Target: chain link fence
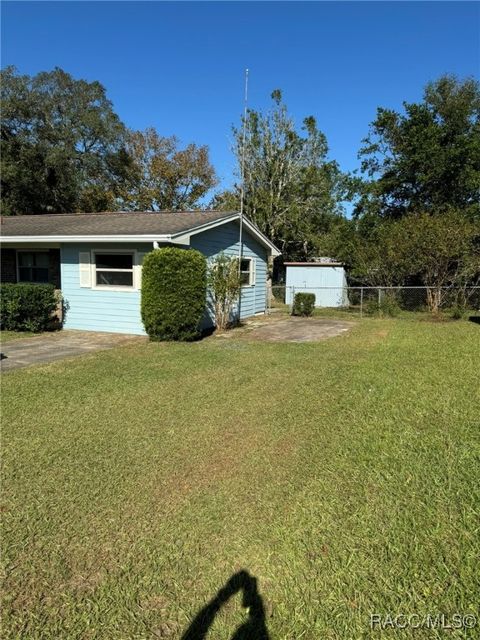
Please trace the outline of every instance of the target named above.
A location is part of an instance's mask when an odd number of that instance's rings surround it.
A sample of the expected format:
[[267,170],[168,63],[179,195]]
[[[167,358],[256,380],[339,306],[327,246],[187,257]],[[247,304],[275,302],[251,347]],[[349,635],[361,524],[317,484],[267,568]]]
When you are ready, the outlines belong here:
[[459,317],[470,312],[480,312],[480,286],[472,287],[431,289],[426,287],[372,287],[354,286],[332,287],[297,287],[281,285],[272,285],[269,292],[267,308],[269,312],[275,309],[281,309],[285,311],[291,311],[294,298],[296,293],[314,293],[316,298],[315,305],[317,309],[323,309],[327,312],[334,311],[356,315],[360,317],[377,315],[394,316],[402,312],[430,312],[449,311]]

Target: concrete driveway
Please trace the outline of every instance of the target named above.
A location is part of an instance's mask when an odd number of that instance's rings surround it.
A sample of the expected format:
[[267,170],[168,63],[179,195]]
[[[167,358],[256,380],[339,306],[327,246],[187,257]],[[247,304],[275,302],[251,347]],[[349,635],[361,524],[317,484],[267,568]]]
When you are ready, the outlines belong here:
[[114,347],[134,341],[143,341],[147,338],[122,334],[63,330],[58,332],[46,333],[36,337],[14,340],[2,344],[1,349],[2,356],[0,369],[4,372],[37,364],[42,364]]

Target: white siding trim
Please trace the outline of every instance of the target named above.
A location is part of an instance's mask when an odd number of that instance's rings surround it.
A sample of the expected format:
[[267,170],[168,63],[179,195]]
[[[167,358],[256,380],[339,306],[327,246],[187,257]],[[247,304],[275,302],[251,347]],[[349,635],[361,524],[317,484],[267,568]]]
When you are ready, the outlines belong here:
[[251,256],[242,255],[242,261],[249,261],[250,265],[249,270],[249,280],[248,284],[242,285],[242,289],[255,286],[256,282],[256,258]]
[[91,265],[90,252],[79,252],[79,286],[82,288],[92,288],[92,280]]

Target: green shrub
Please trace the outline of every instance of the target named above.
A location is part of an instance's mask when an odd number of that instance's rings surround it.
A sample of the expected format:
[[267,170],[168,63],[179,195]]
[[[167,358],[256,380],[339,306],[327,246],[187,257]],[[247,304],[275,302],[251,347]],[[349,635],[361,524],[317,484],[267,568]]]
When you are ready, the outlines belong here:
[[311,293],[296,293],[294,299],[293,307],[292,311],[292,315],[299,316],[312,316],[315,305],[315,294]]
[[381,317],[395,317],[399,315],[401,308],[395,295],[390,293],[384,293],[381,297],[379,302],[377,297],[371,298],[366,302],[365,307],[366,313],[369,315]]
[[197,250],[167,247],[155,250],[145,256],[142,273],[141,310],[142,319],[146,332],[152,340],[179,340],[186,341],[195,339],[199,334],[199,325],[206,306],[206,258]]
[[52,328],[53,320],[53,314],[57,307],[57,298],[54,285],[48,284],[29,284],[25,283],[13,284],[1,284],[0,292],[1,300],[0,312],[1,316],[1,329],[16,331],[26,331],[37,332]]
[[457,320],[463,319],[466,315],[468,310],[465,304],[456,303],[450,307],[449,312],[452,319]]

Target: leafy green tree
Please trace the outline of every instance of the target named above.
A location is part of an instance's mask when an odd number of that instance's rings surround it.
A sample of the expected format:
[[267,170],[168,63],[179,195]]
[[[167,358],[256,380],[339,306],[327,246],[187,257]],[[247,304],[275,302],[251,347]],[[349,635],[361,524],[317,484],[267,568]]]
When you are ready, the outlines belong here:
[[402,285],[410,274],[404,260],[403,253],[393,232],[395,222],[388,220],[383,220],[371,227],[364,225],[364,220],[348,219],[344,218],[327,233],[319,238],[317,243],[318,253],[334,257],[345,265],[351,279],[367,286],[389,287]]
[[3,213],[11,214],[102,210],[115,207],[118,194],[131,177],[131,163],[124,147],[125,130],[106,95],[104,87],[100,83],[77,80],[59,68],[33,76],[19,75],[12,66],[1,71],[1,95],[2,105],[1,128],[1,160]]
[[462,210],[472,217],[478,217],[480,212],[480,84],[473,79],[461,81],[453,76],[446,75],[426,86],[422,103],[404,103],[404,114],[390,109],[379,108],[368,137],[364,141],[365,145],[360,151],[363,171],[368,180],[357,183],[359,198],[355,213],[362,216],[394,218],[419,211],[437,215],[452,207]]
[[225,330],[231,325],[234,320],[234,308],[240,294],[241,288],[241,281],[238,258],[230,256],[220,253],[213,262],[209,264],[207,275],[207,281],[211,303],[215,317],[216,327],[221,330]]
[[436,313],[441,306],[448,289],[464,287],[468,284],[478,283],[480,272],[480,225],[467,219],[462,211],[450,209],[441,216],[433,216],[425,213],[410,215],[394,223],[388,236],[388,240],[395,252],[394,258],[402,267],[403,273],[416,275],[427,289],[427,301],[430,311]]
[[186,210],[198,208],[201,200],[217,182],[214,168],[209,161],[208,148],[204,146],[198,146],[192,143],[180,150],[177,138],[160,136],[154,128],[148,128],[144,131],[129,131],[127,149],[133,163],[134,179],[133,184],[128,184],[122,198],[122,208],[136,210]]
[[231,189],[227,189],[223,191],[215,193],[210,202],[209,207],[214,210],[229,212],[238,212],[240,208],[240,190],[236,186]]
[[437,312],[442,304],[449,289],[453,289],[465,300],[467,288],[480,283],[480,225],[475,221],[469,220],[461,210],[450,209],[444,211],[443,215],[431,215],[425,212],[409,214],[396,220],[386,219],[371,228],[362,228],[361,221],[346,221],[323,239],[330,254],[345,262],[349,268],[350,276],[366,285],[379,287],[402,286],[412,280],[426,287],[428,307],[433,312]]
[[[340,202],[343,184],[342,176],[336,163],[327,160],[328,147],[325,135],[319,130],[313,116],[305,118],[300,132],[296,129],[294,121],[289,115],[280,91],[272,92],[273,108],[266,113],[253,110],[247,111],[246,124],[248,133],[244,145],[242,127],[234,128],[235,149],[240,176],[244,156],[245,199],[245,214],[270,238],[281,248],[285,258],[308,258],[314,249],[316,237],[329,229],[332,221],[341,214]],[[239,184],[232,192],[220,195],[219,202],[239,202]]]

